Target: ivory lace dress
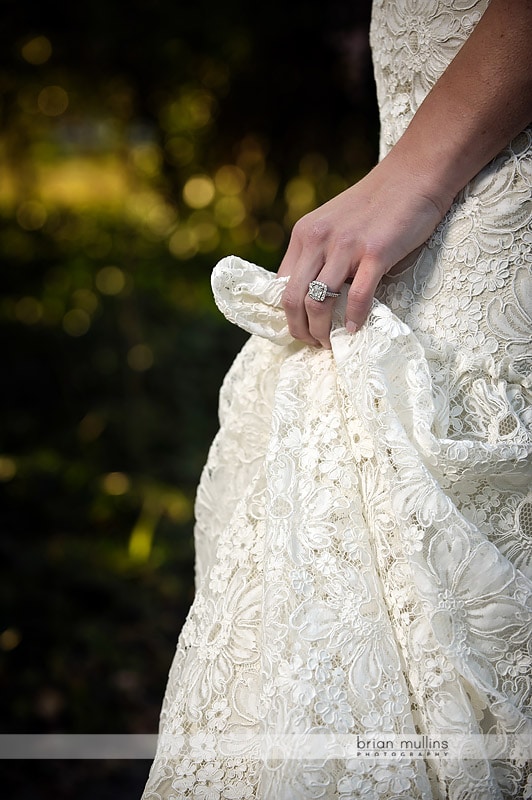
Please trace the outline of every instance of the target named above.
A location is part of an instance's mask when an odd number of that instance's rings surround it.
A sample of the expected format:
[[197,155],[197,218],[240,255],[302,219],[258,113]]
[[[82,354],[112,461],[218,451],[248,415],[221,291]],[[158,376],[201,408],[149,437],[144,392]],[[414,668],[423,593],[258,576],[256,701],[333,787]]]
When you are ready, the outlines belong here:
[[[286,281],[232,256],[213,270],[213,289],[218,305],[230,320],[253,333],[227,375],[220,396],[220,426],[201,479],[196,503],[197,593],[177,646],[162,710],[158,748],[143,800],[229,799],[307,800],[327,798],[382,800],[489,800],[531,797],[532,544],[530,354],[532,306],[532,129],[526,130],[464,189],[415,261],[401,275],[384,279],[368,321],[357,335],[348,335],[342,324],[345,290],[337,302],[330,351],[316,350],[290,339],[280,301]],[[419,104],[471,32],[488,0],[375,0],[371,34],[382,123],[382,155],[401,135]]]

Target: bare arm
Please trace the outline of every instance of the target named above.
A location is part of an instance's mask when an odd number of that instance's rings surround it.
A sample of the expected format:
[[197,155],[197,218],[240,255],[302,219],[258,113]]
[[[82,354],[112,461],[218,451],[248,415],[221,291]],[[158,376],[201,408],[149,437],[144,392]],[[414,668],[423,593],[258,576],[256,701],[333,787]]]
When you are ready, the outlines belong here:
[[278,274],[291,276],[283,301],[290,329],[295,338],[328,347],[333,301],[317,302],[307,297],[308,283],[317,278],[336,290],[349,278],[353,278],[346,311],[346,324],[349,330],[357,330],[368,314],[376,287],[383,275],[428,239],[449,208],[458,191],[532,120],[532,0],[493,0],[473,32],[417,111],[405,133],[384,159],[362,180],[297,222]]
[[474,31],[419,108],[407,130],[394,149],[394,157],[409,159],[413,155],[416,162],[424,168],[433,187],[441,187],[444,211],[450,196],[451,201],[461,188],[522,130],[532,121],[532,0],[492,0]]

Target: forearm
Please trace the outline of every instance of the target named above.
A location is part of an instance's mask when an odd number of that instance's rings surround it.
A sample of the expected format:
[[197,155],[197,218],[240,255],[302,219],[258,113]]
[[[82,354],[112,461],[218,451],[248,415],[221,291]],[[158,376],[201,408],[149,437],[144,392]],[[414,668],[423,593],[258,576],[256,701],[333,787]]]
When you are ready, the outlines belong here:
[[421,105],[405,133],[386,158],[405,167],[426,186],[427,194],[442,212],[446,211],[457,193],[473,177],[532,120],[532,0],[493,0],[474,31]]
[[278,274],[291,276],[283,295],[283,303],[292,337],[310,343],[329,347],[333,303],[314,300],[308,293],[309,282],[317,279],[335,291],[351,278],[345,313],[346,329],[353,332],[359,329],[368,315],[376,288],[382,276],[428,240],[460,190],[530,122],[532,117],[532,0],[492,0],[490,5],[467,41],[416,112],[406,131],[386,157],[363,179],[296,223]]

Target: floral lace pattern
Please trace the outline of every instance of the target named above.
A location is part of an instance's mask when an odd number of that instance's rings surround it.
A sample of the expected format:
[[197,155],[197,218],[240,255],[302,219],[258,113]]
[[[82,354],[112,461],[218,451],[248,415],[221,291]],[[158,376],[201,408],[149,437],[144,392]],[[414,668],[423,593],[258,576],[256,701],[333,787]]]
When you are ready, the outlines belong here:
[[[531,748],[512,750],[512,742],[532,736],[532,393],[530,339],[532,316],[532,135],[528,128],[465,188],[415,261],[402,274],[384,279],[366,325],[353,337],[343,327],[346,287],[335,306],[330,351],[312,349],[291,340],[280,301],[287,281],[233,256],[223,260],[213,271],[213,293],[225,316],[252,334],[226,377],[220,395],[220,426],[201,478],[196,501],[196,596],[178,642],[162,709],[159,745],[142,800],[222,799],[301,800],[340,798],[347,800],[503,800],[532,797]],[[375,0],[371,34],[383,120],[382,153],[393,144],[432,85],[481,16],[488,2],[469,0]],[[364,741],[430,742],[422,755],[407,747],[388,760],[358,752]],[[431,747],[447,738],[459,748],[457,758],[445,758]]]

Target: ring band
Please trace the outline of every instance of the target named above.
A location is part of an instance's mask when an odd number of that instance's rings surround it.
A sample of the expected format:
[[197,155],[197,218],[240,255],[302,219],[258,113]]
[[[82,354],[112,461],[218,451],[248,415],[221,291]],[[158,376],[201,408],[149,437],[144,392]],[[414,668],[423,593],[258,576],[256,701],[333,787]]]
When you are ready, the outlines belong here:
[[315,280],[309,283],[308,292],[309,296],[316,301],[322,302],[328,297],[339,297],[341,292],[334,292],[329,290],[327,284],[317,280]]

